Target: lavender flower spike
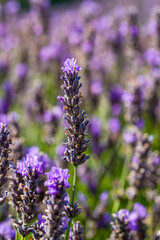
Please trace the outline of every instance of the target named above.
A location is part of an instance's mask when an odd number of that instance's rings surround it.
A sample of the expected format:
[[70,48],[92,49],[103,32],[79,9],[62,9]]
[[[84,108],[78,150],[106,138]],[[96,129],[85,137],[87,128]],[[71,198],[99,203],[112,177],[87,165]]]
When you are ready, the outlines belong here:
[[[10,149],[11,139],[8,138],[9,132],[7,126],[2,123],[0,123],[0,188],[6,183],[8,179],[7,176],[7,172],[9,165],[9,152],[11,151]],[[4,202],[6,198],[6,193],[4,194],[3,195],[0,191],[0,204],[1,206]]]
[[64,74],[61,78],[63,81],[62,89],[64,93],[64,97],[60,96],[58,97],[62,104],[63,104],[63,108],[65,112],[64,117],[69,126],[65,129],[65,133],[68,137],[68,141],[69,142],[65,143],[66,147],[64,160],[66,160],[73,164],[75,166],[77,166],[84,163],[89,157],[89,155],[85,155],[84,153],[88,146],[89,142],[88,137],[87,139],[85,131],[89,122],[88,120],[84,120],[86,116],[85,111],[81,111],[81,98],[82,98],[81,94],[79,90],[81,88],[82,84],[79,83],[80,77],[78,73],[81,69],[77,64],[75,59],[73,58],[71,59],[67,59],[64,63],[64,67],[62,67]]
[[[44,221],[41,221],[39,228],[44,230],[40,231],[45,233],[45,239],[48,240],[60,240],[66,229],[67,225],[67,219],[65,213],[65,205],[67,201],[68,196],[66,192],[66,189],[70,187],[69,182],[68,184],[68,179],[70,175],[68,173],[68,169],[63,169],[55,167],[52,167],[51,171],[50,172],[46,174],[48,178],[44,185],[48,187],[48,195],[46,201],[45,199],[46,209],[46,215],[43,216]],[[35,236],[37,237],[37,232],[35,232]],[[41,237],[40,235],[38,239]],[[37,226],[36,227],[38,230]]]
[[79,221],[75,222],[77,223],[74,222],[73,224],[73,228],[71,240],[84,240],[84,231],[82,226],[81,226]]
[[37,188],[39,179],[39,175],[43,174],[43,170],[42,167],[43,163],[39,161],[38,162],[37,156],[27,155],[25,159],[21,162],[19,163],[18,168],[17,174],[19,174],[22,176],[23,182],[19,184],[18,188],[21,188],[22,193],[19,200],[20,212],[21,215],[18,220],[16,220],[12,218],[12,221],[13,225],[23,237],[27,236],[31,231],[32,233],[32,227],[31,222],[33,219],[36,213],[37,206],[38,196]]

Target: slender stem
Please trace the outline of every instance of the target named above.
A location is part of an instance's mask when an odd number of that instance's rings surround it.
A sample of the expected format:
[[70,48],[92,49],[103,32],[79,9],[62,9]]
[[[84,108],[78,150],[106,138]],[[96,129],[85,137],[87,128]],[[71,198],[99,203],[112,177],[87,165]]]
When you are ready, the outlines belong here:
[[[120,179],[120,186],[123,190],[124,189],[127,176],[129,169],[130,164],[131,156],[129,153],[128,155],[125,159],[125,163],[124,163]],[[116,201],[115,199],[112,210],[113,213],[118,211],[120,205],[120,201],[118,198]]]
[[[78,167],[74,166],[74,171],[73,180],[72,191],[71,206],[72,207],[73,207],[75,195],[76,186],[77,176],[77,168]],[[72,223],[72,219],[71,217],[69,222],[67,231],[65,240],[68,240],[70,231],[71,223]]]
[[72,207],[73,207],[75,194],[76,187],[77,173],[77,167],[74,166],[74,173],[73,180],[72,193],[71,206]]

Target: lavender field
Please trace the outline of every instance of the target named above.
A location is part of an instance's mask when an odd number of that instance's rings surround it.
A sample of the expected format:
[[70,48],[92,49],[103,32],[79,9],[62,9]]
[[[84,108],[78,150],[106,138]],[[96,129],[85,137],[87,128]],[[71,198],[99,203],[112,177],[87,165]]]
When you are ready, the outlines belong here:
[[52,4],[47,0],[29,0],[27,9],[17,0],[0,1],[0,240],[156,240],[160,240],[160,61],[160,6],[156,0],[115,0],[97,1],[87,0],[61,4]]

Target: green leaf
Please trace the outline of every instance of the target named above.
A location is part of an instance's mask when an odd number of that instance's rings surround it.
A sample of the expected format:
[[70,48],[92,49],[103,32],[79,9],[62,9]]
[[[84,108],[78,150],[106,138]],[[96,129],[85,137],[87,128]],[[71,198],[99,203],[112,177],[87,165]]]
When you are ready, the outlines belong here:
[[20,235],[18,231],[16,231],[16,235],[15,240],[21,240],[22,236]]

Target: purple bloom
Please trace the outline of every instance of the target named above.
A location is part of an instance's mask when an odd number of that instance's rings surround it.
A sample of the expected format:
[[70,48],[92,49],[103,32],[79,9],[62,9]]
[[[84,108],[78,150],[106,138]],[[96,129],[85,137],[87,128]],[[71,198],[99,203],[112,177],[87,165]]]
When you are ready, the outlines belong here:
[[147,217],[147,213],[146,209],[143,205],[139,203],[135,203],[134,206],[133,210],[134,208],[134,210],[137,214],[139,218],[143,219]]
[[138,27],[134,25],[133,24],[130,28],[130,32],[133,36],[137,36],[138,34]]
[[153,159],[153,164],[158,166],[160,160],[158,156],[154,156]]
[[137,165],[140,161],[137,157],[133,156],[132,158],[132,162],[137,163]]
[[92,52],[92,44],[88,41],[83,41],[81,45],[82,51],[86,54],[90,54],[88,53]]
[[77,72],[81,70],[81,67],[77,65],[77,60],[73,58],[71,59],[68,58],[64,63],[64,67],[61,68],[64,73],[67,73],[72,74],[70,73],[74,74],[72,73]]
[[123,91],[120,85],[114,85],[111,89],[109,95],[110,102],[113,104],[118,103],[120,102],[122,97]]
[[56,147],[56,153],[58,156],[62,156],[63,158],[64,154],[65,150],[66,150],[66,146],[64,145],[60,145]]
[[96,80],[91,82],[90,90],[92,94],[96,96],[100,95],[103,91],[103,86],[101,81],[100,80]]
[[139,227],[138,229],[138,216],[136,212],[134,211],[132,211],[129,216],[129,229],[134,231],[138,231]]
[[26,76],[27,72],[28,69],[26,64],[24,63],[21,63],[17,64],[14,71],[15,71],[16,76],[20,79],[24,78]]
[[50,110],[45,111],[43,118],[45,122],[51,122],[53,118],[54,119],[58,119],[57,120],[61,118],[63,112],[62,111],[61,107],[60,106],[56,106],[54,107]]
[[149,48],[144,54],[144,56],[149,65],[151,65],[153,67],[159,67],[160,65],[160,52],[154,48]]
[[101,119],[100,119],[96,117],[92,117],[90,121],[90,131],[93,136],[94,137],[98,137],[100,135],[101,131],[101,126],[102,124]]
[[43,215],[42,214],[38,214],[38,224],[40,225],[45,222],[45,219],[43,219]]
[[86,195],[81,192],[78,192],[77,197],[78,195],[78,198],[81,203],[81,204],[86,205],[87,203],[87,199]]
[[[1,113],[0,116],[0,122],[2,122],[7,125],[8,125],[9,121],[8,120],[8,115],[3,113]],[[1,102],[0,100],[0,104],[1,106]]]
[[40,161],[42,164],[43,169],[46,170],[51,164],[51,160],[47,154],[40,151],[38,147],[36,146],[32,146],[34,147],[31,147],[27,149],[27,154],[31,155],[32,156],[36,156],[39,163]]
[[12,0],[8,1],[5,5],[4,8],[7,14],[15,14],[19,11],[20,7],[20,6],[19,2],[14,0]]
[[143,119],[139,119],[139,121],[135,124],[139,129],[143,128],[144,124],[144,120]]
[[49,194],[53,195],[53,196],[57,194],[59,190],[58,187],[58,186],[63,184],[63,185],[65,189],[70,187],[70,184],[68,183],[68,179],[70,176],[68,173],[68,169],[64,169],[55,167],[52,167],[51,171],[45,174],[47,175],[48,179],[45,183],[45,186],[49,187],[48,188],[48,190]]
[[121,105],[117,103],[118,104],[113,104],[112,107],[112,114],[117,116],[118,115],[121,113],[121,109],[122,109]]
[[6,239],[9,240],[13,239],[13,238],[15,235],[15,231],[12,227],[11,222],[10,224],[10,220],[6,220],[6,221],[0,223],[0,235],[1,237]]
[[109,195],[107,191],[103,191],[105,192],[101,193],[100,198],[99,196],[100,201],[105,203],[107,201],[108,197],[108,195]]
[[28,176],[30,173],[31,170],[33,174],[37,174],[39,175],[43,174],[43,170],[42,165],[43,167],[43,162],[38,161],[38,157],[36,156],[31,155],[27,154],[25,159],[21,162],[18,165],[18,173],[22,174],[22,176]]
[[122,99],[126,107],[130,107],[134,99],[134,95],[133,94],[126,91],[125,90],[122,96]]
[[125,131],[123,134],[123,138],[125,142],[131,144],[135,143],[136,139],[135,133],[134,133],[130,131]]
[[101,215],[100,218],[97,223],[98,227],[99,228],[103,228],[108,227],[109,223],[110,223],[110,219],[111,219],[109,214],[105,213]]
[[120,122],[118,118],[111,118],[109,121],[109,129],[111,133],[115,133],[119,132],[120,128]]
[[121,221],[128,221],[129,217],[129,211],[126,209],[123,209],[119,210],[116,214],[117,218]]

